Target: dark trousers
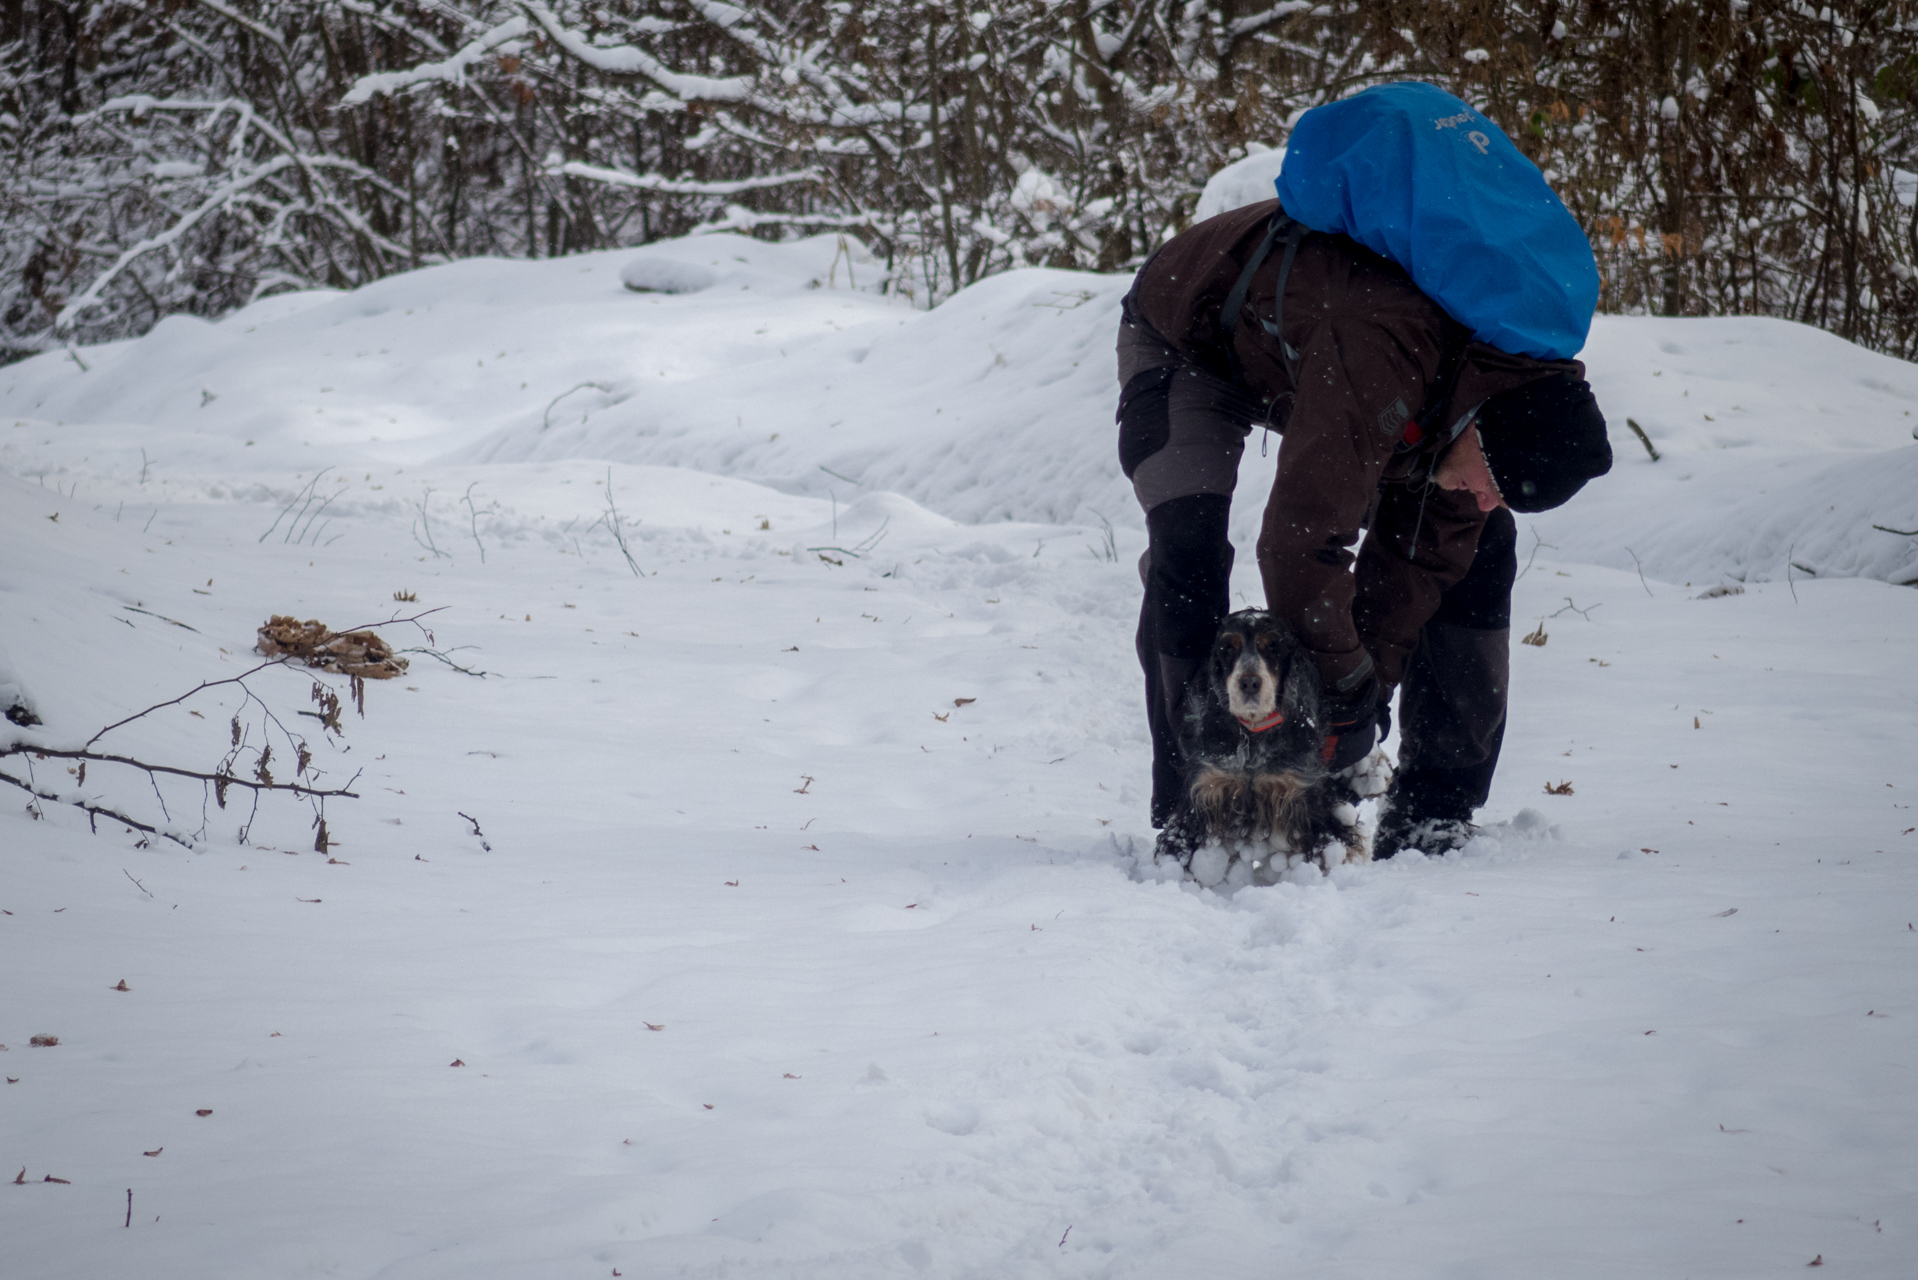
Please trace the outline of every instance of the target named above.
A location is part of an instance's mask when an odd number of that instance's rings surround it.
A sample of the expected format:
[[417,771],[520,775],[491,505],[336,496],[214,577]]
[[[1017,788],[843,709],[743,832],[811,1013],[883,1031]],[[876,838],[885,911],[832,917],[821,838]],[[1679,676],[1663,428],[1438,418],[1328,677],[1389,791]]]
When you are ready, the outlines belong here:
[[[1150,329],[1129,321],[1120,332],[1119,459],[1146,513],[1149,547],[1139,566],[1145,593],[1135,643],[1145,680],[1148,723],[1153,743],[1152,824],[1161,827],[1178,805],[1183,783],[1176,733],[1187,682],[1202,664],[1221,620],[1230,610],[1229,583],[1234,557],[1227,526],[1238,466],[1253,417],[1243,394],[1225,381],[1191,365]],[[1508,689],[1510,597],[1516,574],[1516,529],[1510,512],[1500,508],[1489,517],[1468,574],[1444,594],[1405,670],[1400,702],[1400,750],[1391,801],[1396,809],[1424,817],[1467,818],[1487,797],[1502,742]]]

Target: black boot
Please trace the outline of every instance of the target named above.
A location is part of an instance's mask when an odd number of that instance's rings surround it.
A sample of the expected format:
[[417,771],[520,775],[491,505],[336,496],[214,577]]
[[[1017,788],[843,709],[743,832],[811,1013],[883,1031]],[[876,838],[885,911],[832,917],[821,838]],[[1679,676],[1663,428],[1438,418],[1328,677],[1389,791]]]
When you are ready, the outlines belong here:
[[1480,831],[1471,821],[1472,803],[1463,792],[1401,786],[1398,778],[1381,801],[1379,825],[1373,840],[1372,856],[1374,861],[1387,860],[1410,848],[1436,857],[1460,849]]

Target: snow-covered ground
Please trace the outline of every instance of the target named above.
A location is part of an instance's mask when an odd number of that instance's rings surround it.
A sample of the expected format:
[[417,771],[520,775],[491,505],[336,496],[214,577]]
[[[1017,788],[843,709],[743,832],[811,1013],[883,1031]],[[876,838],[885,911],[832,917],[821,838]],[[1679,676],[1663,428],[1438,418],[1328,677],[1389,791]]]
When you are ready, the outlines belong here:
[[[1513,720],[1484,838],[1450,860],[1407,859],[1224,896],[1140,874],[1147,752],[1130,644],[1142,526],[1113,458],[1111,337],[1124,280],[1035,270],[998,277],[925,314],[873,297],[877,268],[832,238],[778,247],[718,236],[560,262],[461,262],[343,294],[273,298],[217,324],[170,319],[144,339],[0,368],[0,646],[56,745],[247,664],[255,627],[277,612],[344,625],[430,608],[434,642],[483,679],[419,655],[333,737],[307,718],[311,676],[273,668],[248,683],[360,797],[328,806],[334,860],[315,852],[306,808],[270,800],[242,846],[239,808],[208,811],[198,850],[151,844],[0,787],[0,1163],[0,1255],[27,1277],[1023,1276],[1618,1276],[1907,1275],[1918,1251],[1917,598],[1918,530],[1918,369],[1777,321],[1601,319],[1586,358],[1614,428],[1615,474],[1525,531],[1516,615],[1549,642],[1514,648]],[[201,768],[225,750],[237,697],[223,685],[104,740]],[[83,788],[155,818],[160,802],[133,779],[95,769]],[[1252,449],[1234,529],[1248,544],[1274,459]],[[678,295],[623,290],[620,269],[647,257],[653,278],[706,284]],[[174,827],[202,826],[197,790],[167,792]],[[609,495],[641,577],[608,534]],[[49,759],[41,783],[80,789]]]

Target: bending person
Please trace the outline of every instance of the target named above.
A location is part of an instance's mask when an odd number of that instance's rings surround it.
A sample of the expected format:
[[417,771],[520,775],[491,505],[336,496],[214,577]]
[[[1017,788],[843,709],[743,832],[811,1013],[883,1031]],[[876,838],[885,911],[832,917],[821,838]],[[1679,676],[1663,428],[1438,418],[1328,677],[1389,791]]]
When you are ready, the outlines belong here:
[[1173,238],[1145,265],[1125,303],[1119,339],[1119,455],[1147,517],[1150,545],[1141,567],[1146,589],[1137,636],[1154,751],[1152,825],[1163,828],[1182,799],[1176,731],[1186,688],[1230,606],[1228,516],[1245,441],[1254,424],[1283,431],[1278,470],[1256,549],[1268,608],[1293,627],[1315,660],[1327,704],[1332,768],[1349,769],[1364,759],[1389,727],[1389,700],[1400,691],[1401,741],[1397,773],[1385,798],[1373,856],[1456,848],[1472,834],[1471,813],[1487,800],[1506,721],[1510,596],[1516,571],[1513,511],[1552,509],[1611,466],[1605,424],[1578,362],[1517,356],[1473,339],[1398,266],[1345,236],[1306,233],[1270,200],[1214,217]]

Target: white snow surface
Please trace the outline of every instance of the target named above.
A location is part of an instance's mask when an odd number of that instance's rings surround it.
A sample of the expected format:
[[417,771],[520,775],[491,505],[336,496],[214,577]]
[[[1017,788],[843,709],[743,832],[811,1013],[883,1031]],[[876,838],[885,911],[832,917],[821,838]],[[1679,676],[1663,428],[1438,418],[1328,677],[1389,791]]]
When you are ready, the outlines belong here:
[[[248,684],[360,798],[328,804],[334,861],[314,851],[308,809],[270,797],[243,846],[241,812],[98,765],[82,783],[56,760],[0,759],[55,794],[93,796],[195,839],[151,842],[0,785],[0,1149],[5,1272],[28,1277],[695,1277],[1626,1276],[1905,1275],[1918,1249],[1917,675],[1918,539],[1870,528],[1918,529],[1918,369],[1781,321],[1599,319],[1585,359],[1612,426],[1617,467],[1564,510],[1526,522],[1514,622],[1549,641],[1514,648],[1512,718],[1482,837],[1448,859],[1413,857],[1220,893],[1153,874],[1144,812],[1148,753],[1131,644],[1143,527],[1112,455],[1113,324],[1126,279],[1034,270],[993,278],[926,314],[868,294],[877,268],[833,237],[779,246],[717,235],[644,249],[662,279],[712,278],[695,293],[633,292],[620,275],[641,250],[545,262],[464,261],[341,293],[274,297],[216,324],[176,317],[143,338],[0,368],[0,647],[46,724],[6,737],[54,747],[250,664],[254,629],[274,612],[345,626],[427,608],[434,642],[483,678],[419,655],[332,736],[309,718],[312,673],[273,667]],[[108,735],[101,745],[204,769],[226,748],[237,691],[220,685]],[[1237,514],[1239,596],[1257,599],[1250,543],[1276,451],[1251,448]],[[641,578],[607,532],[609,491]]]
[[1273,199],[1276,195],[1276,182],[1283,166],[1285,151],[1283,147],[1274,148],[1255,142],[1247,146],[1248,154],[1218,171],[1208,180],[1195,207],[1194,221],[1200,221],[1251,204]]

